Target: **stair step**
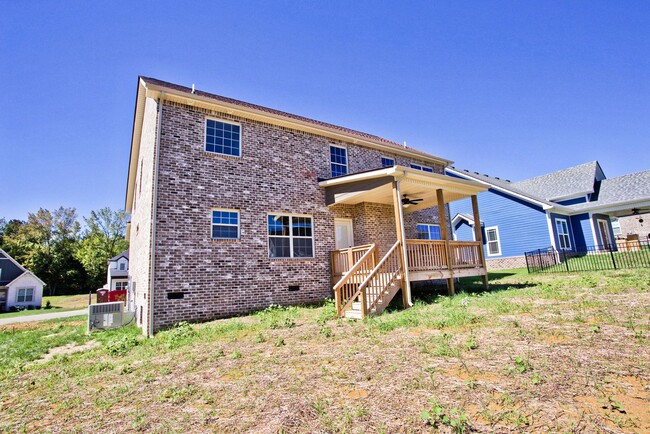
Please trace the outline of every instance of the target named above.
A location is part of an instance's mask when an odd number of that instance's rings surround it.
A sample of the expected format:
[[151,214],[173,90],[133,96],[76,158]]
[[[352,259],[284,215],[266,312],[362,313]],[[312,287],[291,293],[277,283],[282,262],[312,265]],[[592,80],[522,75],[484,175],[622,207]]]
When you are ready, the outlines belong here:
[[345,318],[352,319],[361,319],[361,311],[359,310],[350,309],[345,312]]

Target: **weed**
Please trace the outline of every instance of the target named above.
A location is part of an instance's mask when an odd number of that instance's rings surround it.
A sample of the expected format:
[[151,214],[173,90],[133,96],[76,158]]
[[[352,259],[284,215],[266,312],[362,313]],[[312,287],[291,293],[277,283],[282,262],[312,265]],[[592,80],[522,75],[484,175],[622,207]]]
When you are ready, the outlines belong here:
[[327,338],[331,337],[333,334],[332,330],[328,327],[322,326],[320,329],[319,333],[323,336]]
[[192,385],[188,385],[188,386],[180,388],[173,386],[167,388],[162,392],[161,397],[161,401],[176,404],[184,403],[193,395],[197,392],[195,387]]
[[240,351],[236,350],[234,350],[231,355],[231,358],[234,359],[241,359],[242,357],[242,353]]
[[138,345],[138,339],[134,336],[130,335],[126,335],[110,341],[106,344],[106,349],[108,353],[114,356],[121,356],[127,353],[134,347]]
[[601,329],[602,328],[598,325],[592,325],[590,328],[590,330],[594,333],[600,333]]
[[190,339],[196,335],[196,332],[188,322],[183,321],[174,325],[171,329],[164,331],[159,334],[159,337],[166,347],[171,349],[176,348],[184,344],[189,343]]
[[266,340],[262,333],[260,332],[256,335],[255,340],[255,342],[258,343],[264,343]]
[[527,359],[518,356],[514,359],[515,365],[515,369],[520,373],[524,373],[531,370],[533,368],[532,367],[530,363]]
[[446,426],[451,428],[452,432],[460,434],[460,433],[464,433],[471,427],[471,423],[468,417],[463,411],[456,408],[446,409],[438,402],[435,399],[429,400],[430,406],[428,410],[426,409],[421,412],[421,419],[426,423],[434,428],[439,428],[442,426]]
[[275,347],[280,347],[285,346],[285,342],[284,339],[280,338],[278,338],[275,343]]
[[538,385],[544,383],[546,380],[544,376],[537,372],[534,372],[531,377],[531,383],[535,385]]
[[467,350],[470,351],[478,348],[478,342],[476,336],[472,330],[466,341],[466,345],[465,345]]

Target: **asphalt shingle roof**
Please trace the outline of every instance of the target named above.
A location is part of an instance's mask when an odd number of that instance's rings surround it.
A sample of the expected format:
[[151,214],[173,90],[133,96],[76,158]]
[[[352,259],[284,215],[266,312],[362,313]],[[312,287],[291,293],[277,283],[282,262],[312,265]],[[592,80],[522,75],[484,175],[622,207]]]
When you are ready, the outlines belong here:
[[121,257],[125,257],[128,261],[129,257],[129,249],[128,249],[123,252],[109,259],[109,261],[116,261]]
[[650,170],[647,170],[609,179],[605,179],[601,181],[600,190],[598,196],[598,200],[594,202],[584,203],[570,206],[571,209],[578,210],[592,207],[595,205],[601,206],[634,201],[648,200],[650,197]]
[[551,201],[579,194],[588,194],[594,192],[594,182],[597,177],[599,166],[597,160],[587,163],[521,181],[515,182],[511,184],[512,187],[536,197]]
[[4,251],[0,250],[0,286],[4,286],[8,284],[24,273],[27,270],[20,266],[17,266],[16,264]]

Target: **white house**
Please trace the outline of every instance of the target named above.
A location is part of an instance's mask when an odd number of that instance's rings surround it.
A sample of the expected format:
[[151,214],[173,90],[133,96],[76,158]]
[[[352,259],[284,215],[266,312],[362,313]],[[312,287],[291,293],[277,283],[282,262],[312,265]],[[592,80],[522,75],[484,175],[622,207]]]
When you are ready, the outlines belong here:
[[109,289],[110,291],[127,289],[129,264],[129,248],[123,252],[113,257],[108,261],[107,282],[104,288]]
[[41,307],[43,288],[46,284],[32,273],[26,269],[0,248],[0,311],[7,311],[12,309],[21,307],[26,308],[30,306],[37,307]]

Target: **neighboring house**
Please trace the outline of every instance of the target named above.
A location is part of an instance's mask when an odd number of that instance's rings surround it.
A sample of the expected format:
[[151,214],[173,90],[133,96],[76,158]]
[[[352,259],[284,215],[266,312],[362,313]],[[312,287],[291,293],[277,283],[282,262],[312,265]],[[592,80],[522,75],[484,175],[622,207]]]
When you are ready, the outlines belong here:
[[23,267],[8,254],[4,250],[0,249],[0,311],[7,311],[13,308],[18,308],[41,307],[43,288],[46,284],[32,273]]
[[126,290],[128,283],[129,257],[129,251],[128,249],[123,252],[113,257],[108,260],[107,278],[107,282],[104,288],[105,288],[111,291],[120,290]]
[[[617,248],[610,218],[631,213],[633,209],[650,207],[650,170],[607,179],[597,160],[544,175],[517,182],[450,167],[445,170],[449,176],[483,183],[489,190],[479,195],[482,231],[486,240],[485,251],[488,267],[492,269],[526,267],[524,252],[552,247],[560,251],[578,251]],[[472,231],[476,223],[467,215],[471,209],[469,201],[462,200],[449,205],[455,238],[459,240],[472,239]]]
[[476,196],[485,186],[443,175],[449,161],[376,136],[142,76],[138,80],[125,209],[132,216],[126,232],[130,243],[128,300],[145,335],[180,321],[202,321],[235,315],[277,304],[315,303],[335,294],[338,315],[356,317],[380,312],[400,288],[405,306],[411,303],[409,281],[444,278],[453,293],[453,277],[478,274],[487,282],[480,242],[449,242],[448,202]]

